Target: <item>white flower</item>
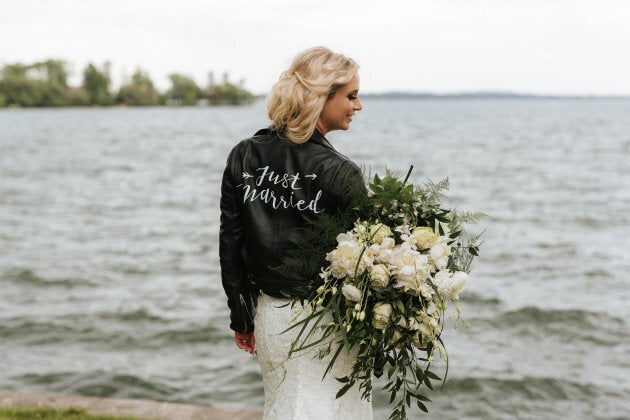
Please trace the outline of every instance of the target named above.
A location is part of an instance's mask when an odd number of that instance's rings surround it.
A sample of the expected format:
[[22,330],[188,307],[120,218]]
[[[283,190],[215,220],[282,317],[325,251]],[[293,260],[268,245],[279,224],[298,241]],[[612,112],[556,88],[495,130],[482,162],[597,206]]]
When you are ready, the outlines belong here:
[[358,260],[361,255],[362,248],[351,234],[346,233],[337,235],[338,247],[326,255],[326,260],[331,263],[330,269],[332,277],[342,279],[348,276],[353,277],[364,272],[367,266],[372,264],[373,256],[371,253],[364,253],[361,263],[357,265]]
[[448,259],[451,254],[451,249],[448,243],[449,238],[445,236],[439,236],[435,244],[430,248],[429,253],[429,260],[434,266],[437,270],[441,270],[445,269],[448,263]]
[[377,287],[385,287],[389,284],[390,278],[389,269],[383,264],[379,264],[372,266],[369,276],[371,285]]
[[366,225],[366,223],[355,222],[355,226],[353,230],[356,234],[356,238],[357,237],[364,240],[369,239],[370,234],[368,229]]
[[451,276],[452,284],[452,291],[450,297],[454,300],[459,299],[459,294],[465,288],[468,278],[467,273],[461,271],[457,271]]
[[393,309],[390,303],[377,302],[374,306],[373,311],[373,317],[372,324],[374,328],[379,329],[384,329],[390,325],[390,319]]
[[415,295],[419,295],[424,288],[424,294],[431,292],[423,285],[430,272],[427,256],[422,254],[415,250],[406,242],[401,245],[396,247],[392,254],[389,264],[390,271],[395,274],[397,281],[394,285],[397,288],[401,288],[406,292]]
[[459,293],[464,289],[468,276],[465,272],[459,271],[452,274],[446,270],[441,270],[434,275],[433,283],[437,288],[440,295],[444,297],[448,297],[454,300],[459,299]]
[[379,263],[383,263],[387,264],[390,260],[395,246],[395,241],[392,237],[387,237],[383,239],[380,245],[372,245],[371,247],[373,250],[375,257],[375,261]]
[[349,284],[344,284],[342,287],[342,293],[345,298],[350,301],[357,302],[361,300],[362,296],[362,294],[360,290],[353,285]]
[[434,296],[435,292],[434,290],[427,280],[426,279],[420,283],[417,290],[418,290],[419,295],[423,296],[426,299],[430,299]]
[[389,237],[386,238],[385,237],[380,245],[381,249],[389,249],[393,250],[395,246],[395,241],[393,238]]
[[355,238],[352,234],[352,232],[348,232],[346,233],[342,233],[338,235],[337,235],[336,239],[339,245],[340,244],[347,242],[352,243],[356,243],[356,239]]
[[369,230],[371,238],[372,243],[381,244],[384,239],[391,236],[392,234],[391,230],[388,226],[381,223],[377,223],[379,224],[372,225]]
[[412,234],[413,238],[415,239],[415,243],[418,248],[423,250],[431,248],[436,242],[439,236],[433,232],[432,228],[424,226],[426,227],[417,227],[413,229]]

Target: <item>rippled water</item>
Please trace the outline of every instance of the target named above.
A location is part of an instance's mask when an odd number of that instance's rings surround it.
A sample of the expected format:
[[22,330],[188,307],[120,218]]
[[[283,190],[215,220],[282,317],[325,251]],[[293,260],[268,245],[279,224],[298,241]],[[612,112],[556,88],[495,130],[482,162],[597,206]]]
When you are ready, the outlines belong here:
[[[240,108],[0,110],[0,388],[23,391],[140,398],[221,406],[261,408],[263,397],[257,363],[245,353],[235,350],[219,276],[218,253],[218,206],[220,177],[230,146],[265,124],[263,104]],[[385,166],[402,174],[413,163],[413,182],[451,177],[450,203],[464,209],[482,210],[490,215],[477,229],[486,229],[482,253],[463,298],[463,310],[471,329],[445,333],[450,359],[449,379],[443,392],[434,394],[428,418],[625,418],[630,410],[630,281],[627,274],[630,270],[630,100],[368,100],[349,132],[334,132],[329,137],[336,147],[368,170],[383,172]],[[376,418],[386,417],[386,402],[382,393],[375,397]]]

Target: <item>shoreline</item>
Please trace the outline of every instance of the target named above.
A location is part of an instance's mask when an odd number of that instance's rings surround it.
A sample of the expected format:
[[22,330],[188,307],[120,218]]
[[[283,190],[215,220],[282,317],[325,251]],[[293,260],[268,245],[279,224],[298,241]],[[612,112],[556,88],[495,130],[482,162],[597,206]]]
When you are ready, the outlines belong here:
[[132,416],[141,419],[178,420],[258,420],[262,419],[262,412],[255,410],[231,408],[221,408],[198,405],[150,401],[150,400],[89,397],[48,393],[28,393],[5,390],[0,390],[0,407],[7,408],[81,408],[93,415],[124,416]]

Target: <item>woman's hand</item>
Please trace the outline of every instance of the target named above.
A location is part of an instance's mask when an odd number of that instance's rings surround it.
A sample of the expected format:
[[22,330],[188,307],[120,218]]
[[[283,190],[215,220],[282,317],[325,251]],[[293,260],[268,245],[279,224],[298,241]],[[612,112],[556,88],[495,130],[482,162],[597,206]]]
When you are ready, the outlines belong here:
[[235,340],[237,347],[245,350],[252,354],[255,354],[255,338],[253,332],[244,334],[235,332]]

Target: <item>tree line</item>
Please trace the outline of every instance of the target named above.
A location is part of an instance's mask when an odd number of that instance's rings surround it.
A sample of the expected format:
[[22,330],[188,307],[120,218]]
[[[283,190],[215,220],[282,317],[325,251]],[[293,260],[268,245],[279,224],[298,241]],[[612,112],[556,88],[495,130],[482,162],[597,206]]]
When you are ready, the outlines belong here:
[[72,106],[105,106],[118,105],[141,106],[170,105],[196,105],[202,103],[210,105],[239,105],[251,103],[255,100],[255,96],[243,87],[244,82],[232,83],[228,74],[224,73],[221,82],[217,84],[213,73],[209,72],[208,85],[202,88],[197,85],[193,79],[185,75],[176,73],[169,75],[171,86],[167,91],[160,93],[146,72],[139,69],[114,92],[111,87],[110,68],[109,61],[100,66],[90,63],[84,68],[81,87],[68,86],[69,64],[62,60],[49,59],[44,61],[26,65],[18,63],[4,65],[0,71],[0,107],[49,107]]

